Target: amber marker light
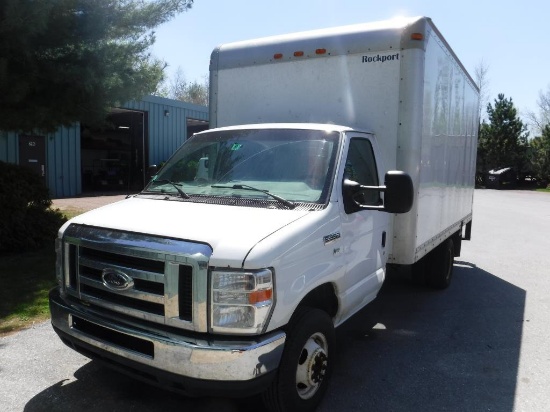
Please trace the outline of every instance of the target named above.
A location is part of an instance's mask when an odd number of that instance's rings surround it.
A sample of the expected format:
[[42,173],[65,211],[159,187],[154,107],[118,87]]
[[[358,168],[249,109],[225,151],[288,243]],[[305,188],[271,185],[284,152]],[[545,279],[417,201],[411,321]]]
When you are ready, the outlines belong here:
[[277,59],[281,59],[283,58],[283,54],[281,53],[277,53],[275,54],[274,54],[273,58],[277,60]]
[[412,33],[411,36],[411,40],[423,40],[424,37],[422,33]]
[[326,54],[327,52],[327,50],[323,48],[319,48],[315,50],[315,54],[318,55]]
[[250,293],[248,297],[249,304],[255,304],[266,301],[270,300],[272,297],[272,289],[263,289],[265,290],[260,290]]

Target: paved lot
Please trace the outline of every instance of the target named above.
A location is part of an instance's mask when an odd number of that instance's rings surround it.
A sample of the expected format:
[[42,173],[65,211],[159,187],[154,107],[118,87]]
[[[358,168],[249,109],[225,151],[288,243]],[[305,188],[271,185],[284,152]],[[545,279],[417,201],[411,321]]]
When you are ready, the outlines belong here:
[[[437,292],[412,287],[406,279],[396,276],[386,283],[378,299],[337,330],[337,366],[329,392],[319,410],[323,411],[549,411],[550,397],[550,194],[535,192],[482,190],[475,193],[473,241],[463,243],[463,255],[456,260],[454,282],[447,291]],[[209,411],[260,411],[257,400],[205,399],[189,399],[145,385],[103,368],[63,346],[47,322],[32,329],[0,339],[0,411],[167,411],[176,410]]]
[[108,194],[106,195],[96,196],[90,197],[86,196],[74,198],[53,199],[52,203],[53,203],[52,207],[62,210],[68,210],[66,209],[87,211],[111,203],[122,200],[128,195],[124,194]]

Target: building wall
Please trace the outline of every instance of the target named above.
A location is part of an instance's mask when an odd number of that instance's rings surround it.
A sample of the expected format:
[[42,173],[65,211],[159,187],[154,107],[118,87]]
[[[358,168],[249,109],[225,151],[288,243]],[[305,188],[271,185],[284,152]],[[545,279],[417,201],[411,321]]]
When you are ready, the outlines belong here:
[[168,159],[174,152],[189,136],[187,136],[187,118],[208,121],[208,108],[206,107],[183,102],[154,96],[148,96],[139,101],[131,101],[124,105],[123,108],[148,112],[149,164],[158,164]]
[[[67,197],[74,196],[81,193],[80,166],[80,126],[78,123],[68,127],[61,127],[54,133],[45,133],[35,132],[36,135],[45,136],[46,146],[46,180],[50,193],[53,198]],[[19,164],[19,141],[17,132],[11,132],[0,131],[0,161]]]
[[9,163],[18,163],[18,143],[17,134],[13,132],[0,131],[0,160]]
[[47,183],[53,198],[68,197],[74,196],[81,193],[81,165],[80,142],[80,124],[77,123],[69,127],[61,127],[54,133],[46,134],[46,155],[47,163],[46,167],[47,179]]
[[[145,138],[148,142],[148,164],[157,164],[168,159],[171,155],[187,138],[187,118],[208,121],[208,108],[192,104],[154,96],[147,96],[139,101],[131,101],[125,104],[121,108],[126,109],[147,112],[148,128]],[[82,194],[81,173],[81,153],[80,124],[77,123],[69,127],[62,127],[52,134],[36,133],[46,136],[46,179],[52,198],[72,197]],[[0,161],[19,164],[18,133],[0,131]]]

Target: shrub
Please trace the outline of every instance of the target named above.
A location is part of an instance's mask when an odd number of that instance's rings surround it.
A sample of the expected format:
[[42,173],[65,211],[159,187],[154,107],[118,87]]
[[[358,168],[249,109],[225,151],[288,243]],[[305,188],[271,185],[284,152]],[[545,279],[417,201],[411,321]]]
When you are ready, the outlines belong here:
[[66,220],[61,213],[50,209],[52,202],[47,188],[40,177],[33,171],[25,167],[0,161],[0,253],[11,252],[20,252],[32,250],[42,247],[54,240],[58,229]]

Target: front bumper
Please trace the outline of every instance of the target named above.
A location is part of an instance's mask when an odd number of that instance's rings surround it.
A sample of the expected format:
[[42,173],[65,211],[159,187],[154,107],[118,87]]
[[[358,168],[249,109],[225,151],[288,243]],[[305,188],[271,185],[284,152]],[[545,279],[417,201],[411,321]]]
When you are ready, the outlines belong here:
[[235,391],[243,390],[245,396],[262,391],[269,384],[280,362],[286,337],[285,332],[275,332],[258,337],[231,337],[225,338],[195,335],[180,332],[174,333],[173,329],[159,330],[146,330],[136,325],[113,320],[82,306],[74,304],[60,296],[59,288],[50,290],[50,306],[52,327],[67,345],[89,357],[104,361],[109,365],[140,379],[149,381],[190,395],[220,393],[229,393],[236,396]]

